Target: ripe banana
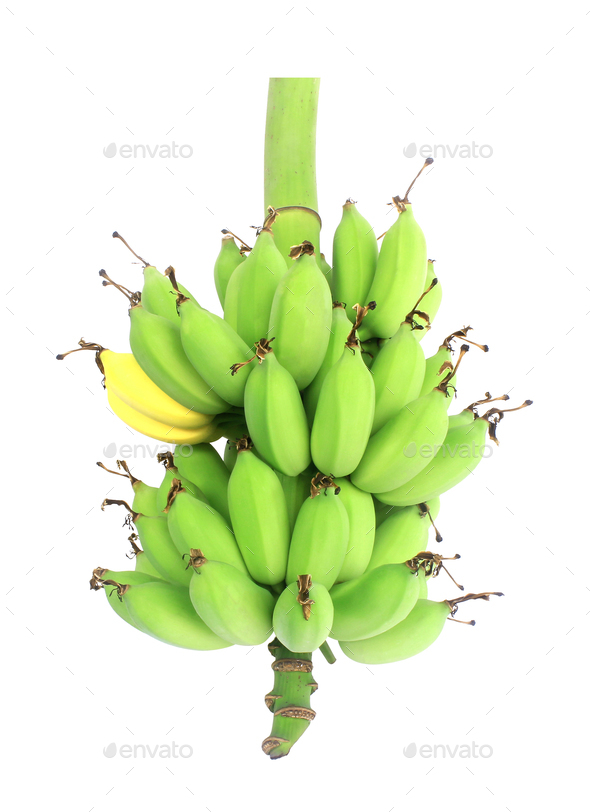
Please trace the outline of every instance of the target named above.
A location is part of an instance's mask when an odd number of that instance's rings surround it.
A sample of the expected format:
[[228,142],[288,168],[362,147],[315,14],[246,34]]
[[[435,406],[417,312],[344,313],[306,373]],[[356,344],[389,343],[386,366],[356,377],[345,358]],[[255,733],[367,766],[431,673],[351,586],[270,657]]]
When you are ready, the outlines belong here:
[[190,563],[193,569],[189,590],[190,598],[195,610],[203,621],[220,637],[232,644],[253,646],[263,643],[272,632],[272,616],[275,603],[275,599],[267,589],[255,583],[245,574],[229,564],[205,558],[200,549],[190,549]]
[[311,494],[306,500],[298,513],[291,539],[287,568],[286,583],[293,583],[302,574],[310,575],[314,584],[323,584],[328,590],[332,587],[341,569],[348,546],[349,534],[349,519],[345,508],[338,495],[338,490],[330,478],[317,474],[312,481]]
[[419,575],[424,579],[424,573],[419,570],[416,574],[404,563],[383,565],[364,574],[353,580],[334,586],[330,592],[334,608],[334,616],[330,636],[338,640],[358,640],[372,637],[385,631],[403,620],[414,607],[419,597]]
[[246,383],[244,407],[249,433],[255,446],[266,462],[276,470],[288,476],[296,476],[307,468],[311,461],[307,419],[297,385],[290,374],[278,361],[268,341],[262,340],[256,344],[256,363]]
[[434,446],[436,452],[434,456],[420,472],[400,486],[386,492],[376,494],[378,499],[388,504],[400,506],[428,502],[463,481],[475,468],[484,456],[486,432],[497,444],[496,425],[506,412],[520,409],[532,404],[532,401],[526,401],[516,409],[504,410],[492,409],[484,415],[466,423],[462,419],[457,421],[453,428],[448,430],[444,440]]
[[[338,641],[343,653],[352,660],[365,664],[380,664],[396,662],[417,655],[433,644],[440,635],[449,615],[454,619],[458,604],[467,600],[478,599],[489,600],[490,595],[503,595],[498,592],[470,593],[459,598],[437,602],[420,598],[406,618],[385,632],[370,638],[354,641]],[[475,621],[471,621],[468,625],[474,625]]]
[[303,401],[309,424],[311,429],[322,386],[328,372],[340,358],[344,351],[344,346],[353,327],[353,323],[349,320],[344,307],[340,302],[333,302],[332,317],[328,343],[322,362],[314,378],[303,393]]
[[[428,505],[412,505],[395,512],[387,516],[377,529],[371,558],[367,566],[367,572],[387,564],[400,564],[415,557],[419,552],[427,549],[429,533],[431,522],[437,517],[440,507],[440,500],[436,498],[429,501]],[[429,513],[425,510],[428,506]]]
[[236,269],[246,258],[241,252],[235,242],[233,234],[229,233],[225,233],[221,242],[221,249],[214,265],[214,281],[218,297],[223,309],[224,306],[226,292],[229,281],[233,273]]
[[173,289],[177,294],[177,305],[180,316],[180,335],[184,352],[196,371],[218,396],[234,406],[243,406],[245,384],[251,368],[249,365],[238,377],[231,374],[231,365],[245,360],[251,356],[250,349],[226,320],[201,307],[195,299],[189,299],[180,292],[174,274],[171,270],[170,277]]
[[283,590],[276,603],[273,614],[273,626],[279,641],[291,651],[313,651],[323,644],[330,632],[334,615],[334,609],[329,591],[321,584],[314,584],[308,574],[299,576],[296,582],[290,584]]
[[[270,228],[262,228],[259,232],[253,248],[247,259],[236,268],[229,281],[226,292],[224,311],[224,318],[245,342],[249,348],[262,338],[268,338],[269,318],[274,295],[280,280],[287,270],[287,263],[277,248]],[[236,357],[235,362],[241,360]]]
[[197,487],[204,495],[208,503],[223,516],[227,523],[231,522],[229,510],[227,489],[229,480],[229,471],[214,447],[209,442],[196,445],[177,445],[174,451],[174,463],[178,471],[178,477],[186,488],[187,481]]
[[[367,297],[377,303],[376,309],[368,315],[360,335],[362,340],[371,336],[386,338],[393,336],[409,311],[424,289],[427,270],[427,257],[425,237],[414,216],[412,205],[408,202],[408,195],[416,178],[409,188],[403,200],[398,197],[392,198],[398,213],[398,218],[384,236],[378,258],[374,278]],[[428,158],[417,177],[432,160]]]
[[311,452],[314,463],[320,471],[329,471],[333,476],[342,477],[352,473],[358,466],[367,446],[373,422],[375,406],[375,388],[371,373],[363,362],[359,343],[353,330],[348,338],[343,354],[326,375],[320,393],[311,432]]
[[339,490],[339,497],[346,510],[349,521],[349,539],[343,564],[337,576],[336,582],[349,581],[360,576],[364,573],[371,558],[375,537],[376,524],[374,503],[371,495],[359,489],[347,478],[337,478],[333,481]]
[[369,290],[373,281],[378,257],[378,244],[373,228],[357,210],[355,201],[349,198],[343,206],[342,218],[334,233],[333,246],[333,265],[331,275],[331,286],[334,299],[344,302],[348,318],[354,322],[355,318],[354,303],[369,301],[374,297],[369,296]]
[[260,335],[276,337],[274,351],[279,362],[292,376],[300,390],[305,389],[315,377],[322,363],[329,341],[332,317],[332,299],[329,285],[317,263],[313,245],[306,241],[302,245],[294,246],[291,252],[292,265],[279,281],[272,303],[267,331]]
[[287,504],[281,483],[273,470],[253,453],[250,438],[244,438],[237,443],[237,459],[230,477],[227,491],[230,515],[235,537],[249,572],[253,579],[261,584],[274,585],[284,582],[290,541],[290,528]]
[[173,480],[166,509],[169,530],[175,545],[182,555],[188,555],[195,544],[208,548],[214,559],[231,565],[248,576],[248,571],[232,532],[221,515],[210,506],[192,496],[183,488],[178,480]]

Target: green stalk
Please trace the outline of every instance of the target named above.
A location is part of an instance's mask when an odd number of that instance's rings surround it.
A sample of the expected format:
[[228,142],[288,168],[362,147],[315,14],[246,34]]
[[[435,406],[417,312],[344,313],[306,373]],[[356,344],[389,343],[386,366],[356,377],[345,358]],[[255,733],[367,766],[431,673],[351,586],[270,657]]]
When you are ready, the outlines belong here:
[[312,668],[311,653],[295,653],[288,650],[276,638],[267,646],[275,658],[272,666],[275,676],[273,691],[265,696],[266,705],[273,714],[273,724],[270,736],[263,741],[262,748],[271,759],[276,759],[287,755],[293,746],[303,734],[316,715],[310,706],[310,696],[318,687],[311,673]]
[[314,246],[319,261],[319,236],[321,221],[317,212],[318,208],[316,174],[316,127],[320,78],[271,78],[269,82],[265,142],[264,195],[266,217],[269,206],[280,211],[271,226],[277,246],[283,255],[288,258],[291,246],[300,244],[308,239]]

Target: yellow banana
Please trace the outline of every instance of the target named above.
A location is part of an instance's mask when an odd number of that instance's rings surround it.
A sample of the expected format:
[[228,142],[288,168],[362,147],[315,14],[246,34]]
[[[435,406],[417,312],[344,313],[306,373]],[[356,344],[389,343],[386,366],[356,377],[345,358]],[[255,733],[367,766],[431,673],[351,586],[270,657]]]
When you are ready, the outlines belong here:
[[375,537],[376,524],[374,503],[371,494],[362,491],[352,484],[348,478],[335,478],[334,483],[340,489],[339,497],[346,510],[349,520],[349,538],[345,558],[336,580],[338,582],[345,582],[358,577],[364,573],[371,558]]
[[182,555],[188,555],[195,544],[208,548],[214,559],[231,565],[248,576],[248,571],[234,537],[222,516],[210,506],[190,495],[182,486],[178,480],[173,480],[166,509],[169,530],[175,545]]
[[205,558],[200,549],[190,549],[190,561],[193,571],[189,589],[190,598],[195,610],[203,621],[220,637],[232,644],[253,646],[263,643],[273,631],[272,616],[275,603],[275,599],[267,589],[255,583],[245,574],[229,564]]
[[334,299],[345,303],[347,315],[354,322],[355,318],[354,303],[370,301],[369,291],[375,272],[378,256],[378,245],[374,230],[368,222],[357,210],[355,201],[349,198],[343,206],[342,218],[334,233],[333,246],[333,265],[331,273],[331,286]]
[[273,614],[273,626],[279,641],[291,651],[313,651],[323,644],[331,630],[334,613],[334,609],[329,591],[321,583],[314,584],[308,574],[299,576],[296,582],[290,584],[283,590],[276,603]]
[[358,640],[372,637],[385,631],[403,620],[414,607],[419,597],[419,576],[424,578],[424,571],[413,572],[405,563],[381,566],[345,583],[334,586],[330,592],[334,608],[334,616],[330,636],[338,640]]
[[[501,592],[471,593],[459,598],[436,602],[420,598],[405,619],[381,634],[366,639],[354,641],[339,641],[343,653],[352,660],[365,664],[380,664],[396,662],[417,655],[433,644],[440,635],[449,616],[453,619],[459,604],[467,600],[480,599],[488,600],[491,595],[502,596]],[[475,621],[471,621],[468,625],[474,625]]]
[[315,377],[322,363],[329,341],[332,317],[332,299],[329,285],[317,263],[313,245],[307,241],[298,246],[294,246],[291,252],[293,260],[291,266],[279,281],[272,303],[267,331],[261,335],[276,337],[274,351],[279,362],[292,376],[300,390],[305,389]]
[[341,569],[348,546],[349,532],[349,519],[345,508],[338,495],[339,492],[330,478],[317,474],[312,481],[311,493],[302,506],[297,516],[291,540],[287,567],[286,582],[293,583],[302,574],[309,574],[314,584],[323,584],[328,590],[332,587]]
[[237,443],[237,459],[230,477],[227,491],[231,520],[237,542],[249,572],[253,579],[262,584],[274,585],[283,582],[285,578],[290,539],[290,527],[286,500],[281,483],[275,472],[253,453],[250,438],[244,438]]
[[[268,341],[262,340],[256,344],[257,361],[246,383],[244,407],[249,433],[255,446],[266,462],[276,470],[288,476],[296,476],[307,468],[311,461],[309,445],[309,431],[306,415],[297,385],[291,375],[278,361]],[[240,375],[239,369],[234,369]]]

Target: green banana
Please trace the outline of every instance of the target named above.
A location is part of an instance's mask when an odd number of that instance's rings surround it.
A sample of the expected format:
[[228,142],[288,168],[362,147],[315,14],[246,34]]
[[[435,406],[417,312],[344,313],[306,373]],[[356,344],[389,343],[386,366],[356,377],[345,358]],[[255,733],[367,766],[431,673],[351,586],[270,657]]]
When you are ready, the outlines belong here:
[[306,471],[296,476],[287,476],[277,471],[276,473],[281,484],[286,502],[289,524],[289,538],[292,534],[297,516],[301,507],[310,493],[310,482],[313,476],[310,468]]
[[97,591],[103,588],[108,601],[112,609],[126,622],[135,628],[141,631],[140,627],[132,620],[126,607],[117,595],[117,588],[108,586],[108,581],[124,582],[131,585],[135,585],[153,582],[155,579],[149,575],[138,571],[113,571],[98,567],[94,569],[92,577],[90,581],[90,588]]
[[506,412],[519,410],[532,404],[532,401],[526,401],[517,409],[504,410],[492,409],[484,415],[464,423],[462,417],[453,428],[449,429],[443,441],[435,445],[436,451],[434,456],[421,471],[401,485],[389,491],[376,494],[377,498],[385,503],[400,506],[428,502],[458,484],[470,474],[482,459],[485,446],[486,432],[497,444],[496,425]]
[[331,267],[327,261],[325,255],[322,253],[320,253],[318,263],[320,269],[330,284],[332,271]]
[[427,270],[427,260],[426,243],[422,230],[415,219],[412,205],[408,201],[408,195],[413,185],[425,167],[434,161],[429,157],[406,193],[403,200],[398,197],[393,198],[393,202],[398,212],[398,218],[385,234],[381,246],[377,262],[374,278],[368,293],[369,300],[376,301],[377,307],[368,317],[363,325],[361,336],[362,340],[371,336],[386,338],[393,336],[409,311],[424,289]]
[[227,491],[230,515],[235,537],[249,572],[253,579],[262,584],[275,585],[284,582],[290,541],[290,529],[287,505],[281,482],[273,470],[253,453],[250,438],[244,438],[237,443],[237,459],[229,480]]
[[274,348],[277,359],[292,376],[300,390],[305,389],[315,377],[322,363],[329,341],[332,317],[332,299],[329,285],[317,263],[313,245],[309,241],[292,248],[291,256],[294,261],[278,283],[272,303],[267,331],[261,334],[265,336],[272,335],[277,339]]
[[235,406],[243,406],[245,385],[251,367],[247,367],[240,376],[231,375],[231,366],[238,361],[243,361],[251,356],[250,349],[226,320],[200,306],[194,298],[188,298],[182,294],[177,285],[174,270],[169,271],[172,287],[177,294],[177,306],[180,317],[180,335],[183,349],[194,368],[207,384],[225,401]]
[[[459,598],[436,602],[420,598],[405,619],[388,630],[370,638],[354,641],[339,641],[340,647],[345,655],[354,661],[365,664],[380,664],[396,662],[419,654],[433,644],[440,635],[449,616],[453,619],[459,604],[467,600],[480,599],[489,600],[490,595],[502,596],[500,592],[470,593]],[[468,625],[474,625],[475,621],[471,621]]]
[[124,470],[123,474],[118,471],[113,471],[109,469],[100,461],[95,464],[108,472],[128,478],[134,491],[134,496],[132,506],[133,511],[148,516],[153,516],[158,515],[157,498],[158,488],[147,485],[133,476],[126,461],[122,460],[116,460],[117,468]]
[[323,584],[328,590],[332,587],[342,567],[348,546],[349,534],[349,521],[347,512],[338,495],[339,491],[331,478],[317,474],[312,481],[311,494],[305,501],[298,514],[292,535],[287,566],[286,583],[293,583],[301,573],[310,575],[314,584]]
[[[167,319],[176,325],[180,324],[169,280],[166,275],[160,272],[134,252],[126,241],[118,232],[114,232],[112,236],[121,240],[126,247],[144,264],[143,272],[144,282],[141,294],[141,301],[144,308],[149,312]],[[182,293],[191,298],[190,292],[186,288],[182,288]]]
[[245,412],[249,433],[255,446],[266,462],[276,470],[288,476],[296,476],[307,468],[311,461],[309,442],[309,429],[305,412],[297,385],[290,374],[278,361],[268,341],[262,340],[256,343],[256,357],[258,361],[248,378],[245,391]]
[[320,393],[311,432],[311,452],[314,463],[320,471],[327,471],[337,477],[347,476],[356,469],[367,447],[373,422],[375,406],[375,388],[371,373],[363,362],[360,345],[353,329],[347,340],[343,354],[326,375]]
[[172,452],[168,452],[170,451],[157,454],[157,460],[164,465],[165,473],[162,481],[158,489],[156,501],[157,513],[156,515],[161,516],[165,511],[168,501],[168,496],[173,483],[174,479],[178,479],[182,481],[182,485],[186,491],[196,498],[207,503],[208,501],[200,489],[187,479],[181,476],[179,471],[175,466],[175,461]]
[[431,522],[437,517],[440,507],[440,500],[436,498],[429,501],[428,505],[412,505],[395,512],[387,516],[377,529],[371,557],[366,569],[370,571],[386,564],[400,564],[415,557],[419,552],[427,549],[429,533]]
[[223,460],[230,474],[232,472],[236,462],[237,458],[237,448],[236,443],[228,439],[228,440],[224,447],[224,455]]
[[229,281],[233,273],[236,269],[246,258],[241,252],[234,239],[234,235],[224,229],[221,244],[221,249],[214,265],[214,281],[218,297],[223,309],[224,306],[226,292]]
[[281,278],[287,271],[287,263],[277,248],[270,228],[263,228],[259,230],[255,244],[248,258],[236,268],[229,281],[226,292],[224,312],[224,318],[245,342],[248,347],[253,347],[256,341],[268,337],[269,319],[274,295]]
[[471,345],[475,346],[485,352],[489,350],[487,345],[478,344],[468,339],[466,334],[472,329],[469,325],[459,330],[452,333],[446,337],[435,354],[426,359],[424,377],[420,394],[426,394],[439,384],[447,371],[453,368],[452,359],[453,348],[452,343],[453,339],[459,338]]
[[344,346],[353,327],[353,323],[349,320],[344,307],[340,302],[333,302],[332,308],[332,318],[327,348],[320,366],[314,378],[302,394],[309,425],[311,429],[322,386],[328,372],[340,358],[344,351]]
[[348,478],[335,478],[334,483],[340,489],[339,497],[346,510],[349,520],[349,539],[344,561],[336,579],[337,582],[344,582],[356,578],[364,573],[371,558],[375,537],[376,527],[375,508],[372,496],[353,485]]
[[[134,549],[135,571],[137,573],[148,575],[153,579],[158,579],[162,580],[161,575],[151,563],[148,558],[140,548]],[[132,544],[134,544],[133,534],[129,538]]]
[[245,574],[229,564],[218,561],[206,559],[200,549],[190,549],[190,563],[193,569],[189,590],[190,598],[195,610],[208,627],[223,639],[233,644],[254,646],[264,642],[272,632],[272,615],[275,603],[275,599],[267,589],[255,583]]
[[190,598],[188,589],[161,581],[130,585],[112,581],[109,584],[116,587],[117,593],[129,615],[130,620],[142,631],[158,640],[178,647],[195,650],[215,650],[229,647],[231,643],[222,639],[211,630],[195,611]]
[[[441,444],[447,431],[448,423],[446,388],[436,388],[429,394],[415,400],[408,404],[385,424],[369,441],[361,461],[351,476],[353,484],[365,491],[377,493],[399,487],[417,475],[429,462],[425,452]],[[413,504],[423,500],[413,499]]]
[[[417,315],[416,322],[425,328],[416,332],[417,341],[421,341],[424,337],[437,314],[442,301],[442,289],[434,268],[434,260],[428,259],[427,270],[424,294],[421,303],[422,314]],[[436,278],[437,282],[434,286],[432,284]],[[428,319],[423,317],[427,315]]]
[[215,560],[230,564],[245,574],[249,574],[232,532],[221,515],[210,506],[189,494],[182,486],[179,480],[175,479],[171,488],[166,509],[169,530],[176,547],[182,555],[188,555],[195,544],[208,548]]
[[414,607],[419,597],[419,575],[424,579],[424,571],[413,572],[406,564],[386,564],[368,572],[350,581],[334,586],[330,592],[334,608],[334,615],[330,637],[339,640],[358,640],[372,637],[385,631],[403,620]]
[[347,315],[354,323],[355,317],[354,304],[372,300],[369,292],[375,273],[379,251],[376,237],[373,228],[357,210],[355,201],[349,198],[343,206],[342,218],[334,233],[333,246],[333,264],[331,276],[331,286],[334,299],[345,302]]
[[276,603],[273,614],[273,626],[279,641],[291,651],[313,651],[322,645],[330,632],[334,615],[334,609],[329,591],[321,584],[313,584],[309,575],[299,575],[296,582],[290,584],[283,590]]
[[[204,496],[209,504],[225,518],[227,522],[231,522],[228,501],[228,493],[229,471],[213,445],[206,443],[194,445],[176,445],[173,459],[178,472],[178,477],[186,488],[186,482],[197,487]],[[191,490],[190,486],[187,490]]]

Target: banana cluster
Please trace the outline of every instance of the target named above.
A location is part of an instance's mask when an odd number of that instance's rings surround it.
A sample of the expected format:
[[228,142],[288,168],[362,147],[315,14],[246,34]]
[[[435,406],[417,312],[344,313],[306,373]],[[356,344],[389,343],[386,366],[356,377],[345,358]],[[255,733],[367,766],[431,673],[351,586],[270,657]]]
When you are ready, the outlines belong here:
[[[352,200],[347,200],[334,237],[332,269],[309,240],[281,252],[272,230],[280,211],[271,210],[252,248],[225,231],[213,276],[225,317],[208,312],[177,279],[173,267],[162,273],[144,261],[144,289],[135,293],[100,271],[104,284],[123,292],[129,303],[131,353],[118,353],[82,339],[78,350],[93,350],[112,410],[136,431],[175,445],[175,451],[161,456],[166,470],[160,486],[149,486],[134,478],[125,462],[118,465],[133,486],[133,503],[108,499],[103,503],[125,506],[135,560],[135,570],[94,569],[91,588],[103,588],[114,611],[138,630],[168,644],[201,651],[265,643],[273,633],[287,652],[329,652],[328,639],[337,640],[345,656],[363,664],[390,663],[421,653],[434,642],[462,602],[501,593],[470,593],[441,602],[428,599],[427,582],[444,568],[445,557],[427,550],[442,495],[463,480],[482,459],[487,434],[496,442],[496,426],[507,410],[492,406],[481,415],[481,405],[508,399],[489,395],[449,418],[460,363],[471,346],[467,326],[446,337],[433,357],[426,359],[421,342],[441,304],[441,288],[407,194],[392,200],[399,215],[380,243]],[[211,444],[223,436],[228,440],[223,460]]]

